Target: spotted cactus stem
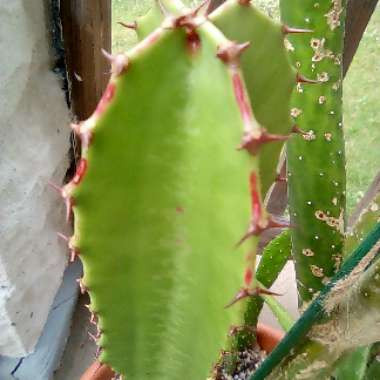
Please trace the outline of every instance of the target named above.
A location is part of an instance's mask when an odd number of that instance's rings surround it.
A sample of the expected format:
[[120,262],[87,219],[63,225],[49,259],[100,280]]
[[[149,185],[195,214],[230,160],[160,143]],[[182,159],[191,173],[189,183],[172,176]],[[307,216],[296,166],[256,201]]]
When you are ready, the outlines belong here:
[[292,226],[292,248],[295,261],[300,299],[307,302],[327,283],[342,262],[345,224],[345,160],[342,121],[342,54],[344,33],[345,7],[345,0],[282,0],[280,4],[282,22],[313,30],[309,35],[294,36],[290,35],[287,40],[287,48],[294,64],[302,75],[313,80],[316,84],[305,86],[302,82],[298,84],[292,100],[291,114],[298,128],[305,133],[301,136],[292,136],[287,146],[290,215]]

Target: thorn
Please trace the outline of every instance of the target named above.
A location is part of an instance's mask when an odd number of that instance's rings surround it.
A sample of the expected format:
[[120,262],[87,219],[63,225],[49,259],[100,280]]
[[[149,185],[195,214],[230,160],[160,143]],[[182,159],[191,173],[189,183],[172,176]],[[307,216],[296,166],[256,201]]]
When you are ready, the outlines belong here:
[[294,28],[287,26],[289,25],[284,24],[282,27],[282,30],[283,34],[296,34],[309,33],[313,33],[314,31],[310,29]]
[[96,318],[97,320],[96,314],[93,312],[91,312],[90,319],[90,323],[94,325],[97,325]]
[[315,80],[309,79],[303,76],[299,73],[297,72],[296,78],[296,82],[299,83],[314,84],[316,84],[321,83],[317,80]]
[[123,54],[119,54],[115,55],[115,56],[105,50],[105,49],[101,48],[101,51],[103,55],[111,64],[112,68],[111,73],[117,76],[124,72],[127,68],[129,63],[129,60],[127,56]]
[[272,134],[268,133],[266,129],[262,128],[260,132],[260,137],[255,137],[251,135],[245,136],[242,143],[238,148],[239,150],[244,149],[248,150],[252,155],[256,155],[263,144],[269,143],[275,141],[284,141],[289,139],[290,135],[284,135]]
[[81,158],[79,162],[75,173],[73,178],[71,182],[75,185],[78,185],[81,181],[84,176],[85,173],[87,168],[87,160],[83,158]]
[[256,287],[252,289],[245,288],[241,288],[231,301],[225,306],[225,308],[229,308],[230,307],[241,300],[245,298],[259,295],[263,294],[267,295],[280,296],[280,294],[271,291],[263,288],[257,287]]
[[248,6],[250,5],[251,1],[252,0],[238,0],[239,4],[239,5]]
[[291,132],[297,134],[305,135],[308,133],[298,127],[298,125],[293,125],[293,128],[292,126]]
[[206,8],[206,12],[209,7],[211,3],[211,0],[205,0],[199,4],[192,12],[192,14],[195,18],[197,16],[202,9],[202,8]]
[[69,243],[70,239],[71,238],[66,235],[60,232],[57,232],[57,236],[64,241],[68,243]]
[[100,337],[95,336],[95,335],[88,331],[88,335],[96,344],[97,342],[99,338]]
[[114,60],[114,56],[110,53],[108,52],[103,48],[101,48],[102,55],[112,64]]
[[263,225],[259,225],[261,224],[251,222],[247,232],[244,235],[238,242],[235,247],[238,247],[246,241],[249,237],[262,235],[261,234],[261,233],[269,229],[274,228],[291,228],[295,226],[290,225],[288,221],[284,221],[276,219],[275,217],[269,214],[265,224]]
[[98,359],[102,351],[102,347],[98,346],[97,347],[95,354],[95,359]]
[[63,189],[51,181],[48,181],[48,185],[54,190],[57,191],[61,196],[62,194]]
[[221,59],[224,63],[228,64],[233,63],[238,63],[239,60],[241,55],[246,49],[250,47],[250,41],[247,41],[247,42],[239,44],[232,42],[226,46],[222,47],[218,47],[216,56]]
[[118,24],[126,28],[136,30],[138,25],[137,26],[137,22],[135,21],[131,23],[127,23],[119,21]]
[[172,15],[168,10],[162,3],[161,0],[156,0],[156,2],[163,16],[168,17],[172,17]]
[[84,293],[88,292],[88,290],[84,284],[83,283],[83,279],[79,278],[81,279],[77,279],[76,281],[78,284],[80,288],[81,294],[86,294]]

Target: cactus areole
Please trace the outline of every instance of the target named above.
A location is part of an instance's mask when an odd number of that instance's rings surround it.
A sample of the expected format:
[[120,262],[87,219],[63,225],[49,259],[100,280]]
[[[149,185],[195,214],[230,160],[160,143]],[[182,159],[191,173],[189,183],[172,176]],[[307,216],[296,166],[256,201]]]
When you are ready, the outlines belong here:
[[[276,178],[276,166],[282,147],[292,131],[300,132],[290,120],[290,97],[296,82],[309,83],[290,66],[283,39],[289,33],[311,33],[306,29],[297,29],[277,24],[259,12],[249,1],[230,0],[206,18],[207,0],[194,10],[187,9],[177,0],[159,1],[147,16],[133,24],[141,41],[127,53],[114,55],[104,52],[112,67],[112,76],[104,94],[91,118],[71,126],[82,142],[82,155],[74,178],[60,192],[66,203],[68,220],[74,214],[75,235],[67,239],[72,259],[79,255],[84,267],[84,277],[79,281],[83,291],[88,291],[91,299],[89,307],[98,329],[95,339],[99,347],[99,360],[127,379],[155,379],[176,380],[184,377],[191,379],[219,378],[220,369],[230,376],[234,373],[239,352],[255,347],[255,325],[261,306],[249,304],[250,298],[266,292],[258,283],[255,274],[256,249],[260,234],[269,228],[285,226],[266,211],[263,201],[265,194]],[[274,280],[270,270],[263,278],[269,285]],[[280,271],[287,256],[283,254],[277,267]]]

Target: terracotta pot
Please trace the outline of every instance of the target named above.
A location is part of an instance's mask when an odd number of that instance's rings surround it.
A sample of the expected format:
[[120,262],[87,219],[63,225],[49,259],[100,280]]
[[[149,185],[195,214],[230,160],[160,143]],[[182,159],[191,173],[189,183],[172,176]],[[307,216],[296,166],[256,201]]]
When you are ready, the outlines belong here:
[[111,380],[114,378],[115,374],[113,370],[105,364],[101,364],[99,361],[95,361],[86,371],[82,376],[80,380]]
[[[262,349],[268,353],[270,353],[284,336],[283,332],[264,324],[258,323],[257,328],[257,339],[258,343]],[[80,380],[112,380],[115,375],[111,368],[106,365],[97,361],[92,364],[82,376]]]

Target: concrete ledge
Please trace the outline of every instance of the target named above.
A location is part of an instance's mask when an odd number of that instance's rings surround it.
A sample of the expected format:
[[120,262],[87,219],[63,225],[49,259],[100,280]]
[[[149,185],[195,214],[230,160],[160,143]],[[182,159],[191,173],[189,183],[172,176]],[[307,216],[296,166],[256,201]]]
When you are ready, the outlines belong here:
[[51,380],[55,371],[59,366],[62,355],[70,332],[72,317],[78,298],[78,285],[76,281],[81,275],[82,271],[81,263],[77,260],[76,262],[68,267],[65,272],[63,282],[56,296],[53,304],[49,313],[48,319],[43,332],[39,340],[34,353],[23,358],[11,358],[0,356],[0,380]]

